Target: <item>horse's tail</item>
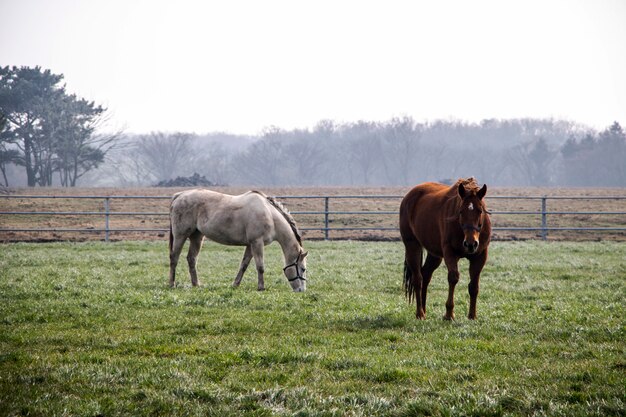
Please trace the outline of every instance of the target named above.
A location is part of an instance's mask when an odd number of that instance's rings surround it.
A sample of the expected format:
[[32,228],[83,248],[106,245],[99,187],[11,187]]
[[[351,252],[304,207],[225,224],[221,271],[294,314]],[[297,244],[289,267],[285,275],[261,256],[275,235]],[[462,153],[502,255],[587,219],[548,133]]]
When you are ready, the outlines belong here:
[[403,285],[405,293],[407,299],[410,304],[414,295],[415,291],[412,278],[412,272],[409,267],[407,262],[405,259],[404,264],[404,280]]
[[173,235],[171,221],[170,219],[169,232],[169,248],[170,254],[172,249],[173,243]]
[[174,200],[176,200],[182,192],[177,192],[179,193],[174,194],[170,202],[169,215],[169,250],[171,254],[171,252],[173,244],[173,240],[172,221],[172,212]]

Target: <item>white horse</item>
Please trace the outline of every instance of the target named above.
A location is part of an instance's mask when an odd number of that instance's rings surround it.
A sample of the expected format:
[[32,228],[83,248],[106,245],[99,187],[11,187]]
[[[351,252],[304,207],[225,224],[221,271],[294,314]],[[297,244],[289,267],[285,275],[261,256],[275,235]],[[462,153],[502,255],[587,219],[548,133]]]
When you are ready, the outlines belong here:
[[208,190],[197,189],[180,192],[174,195],[170,207],[170,226],[169,249],[170,262],[169,285],[175,287],[175,276],[177,263],[185,241],[189,238],[190,244],[187,258],[192,285],[198,286],[197,269],[197,258],[205,237],[220,244],[245,246],[245,250],[238,273],[232,285],[238,287],[250,262],[254,256],[258,277],[258,291],[264,290],[264,263],[263,259],[264,247],[276,240],[282,248],[285,264],[283,271],[293,290],[299,292],[306,291],[306,253],[302,247],[301,237],[293,218],[283,206],[273,198],[257,191],[251,191],[241,195],[234,196]]

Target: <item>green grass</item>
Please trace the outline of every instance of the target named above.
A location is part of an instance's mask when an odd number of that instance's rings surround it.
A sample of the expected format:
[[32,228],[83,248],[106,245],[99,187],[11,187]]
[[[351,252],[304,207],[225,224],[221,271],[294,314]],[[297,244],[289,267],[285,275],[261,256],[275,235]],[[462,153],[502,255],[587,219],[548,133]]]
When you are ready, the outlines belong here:
[[206,244],[199,258],[201,288],[191,289],[183,255],[178,269],[180,288],[168,289],[166,243],[9,244],[0,246],[0,416],[222,416],[226,415],[283,416],[498,416],[502,415],[601,416],[626,414],[626,354],[625,343],[626,246],[622,243],[493,243],[491,257],[482,276],[477,321],[467,321],[467,276],[464,272],[456,294],[456,322],[442,321],[447,285],[445,266],[436,271],[431,284],[426,321],[414,320],[414,306],[405,302],[401,285],[403,251],[401,243],[307,242],[309,278],[307,293],[292,293],[281,271],[282,257],[276,244],[266,250],[266,292],[257,293],[254,269],[249,270],[240,289],[230,288],[243,249]]

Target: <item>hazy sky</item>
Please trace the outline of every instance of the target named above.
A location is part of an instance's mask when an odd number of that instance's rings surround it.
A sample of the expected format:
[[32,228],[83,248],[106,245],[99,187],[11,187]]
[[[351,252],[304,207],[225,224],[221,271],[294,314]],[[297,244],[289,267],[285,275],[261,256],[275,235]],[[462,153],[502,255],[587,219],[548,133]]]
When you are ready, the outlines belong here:
[[324,118],[344,122],[363,120],[387,121],[390,117],[409,115],[420,121],[451,118],[474,122],[485,118],[560,117],[603,129],[616,120],[626,126],[626,0],[449,0],[440,1],[286,0],[168,1],[98,0],[0,0],[0,65],[38,66],[63,74],[69,91],[110,108],[114,125],[136,133],[161,131],[256,133],[271,125],[288,129],[311,127]]

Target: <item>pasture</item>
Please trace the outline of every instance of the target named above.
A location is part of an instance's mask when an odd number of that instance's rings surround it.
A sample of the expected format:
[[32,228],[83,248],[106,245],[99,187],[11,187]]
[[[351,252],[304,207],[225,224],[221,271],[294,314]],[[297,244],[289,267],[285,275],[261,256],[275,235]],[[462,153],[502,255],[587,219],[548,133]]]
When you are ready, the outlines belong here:
[[199,257],[200,288],[191,288],[185,261],[178,263],[180,288],[167,287],[167,242],[157,242],[4,244],[0,248],[0,415],[7,416],[222,416],[229,415],[284,416],[494,416],[506,415],[605,416],[626,414],[626,350],[624,329],[626,282],[626,245],[615,242],[494,242],[482,277],[476,322],[466,319],[468,305],[466,261],[461,261],[462,277],[456,291],[456,322],[442,321],[447,290],[445,266],[436,271],[431,284],[425,321],[414,320],[415,306],[406,304],[401,286],[403,249],[400,242],[309,242],[308,291],[294,294],[283,275],[280,248],[275,244],[266,249],[266,292],[257,292],[254,270],[249,270],[238,290],[230,287],[244,249],[206,244]]

